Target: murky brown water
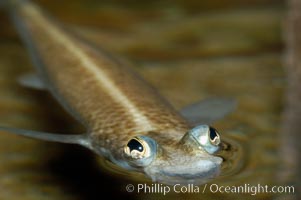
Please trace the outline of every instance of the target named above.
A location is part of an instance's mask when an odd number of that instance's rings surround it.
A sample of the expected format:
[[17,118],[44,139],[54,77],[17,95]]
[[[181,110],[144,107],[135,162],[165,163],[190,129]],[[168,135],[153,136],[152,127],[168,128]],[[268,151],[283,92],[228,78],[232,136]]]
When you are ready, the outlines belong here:
[[[211,182],[221,185],[228,185],[259,184],[272,186],[279,184],[276,177],[281,159],[278,155],[278,134],[283,104],[283,94],[286,82],[282,66],[282,52],[281,25],[285,10],[282,1],[252,1],[252,4],[241,1],[190,1],[153,1],[148,4],[137,1],[75,1],[71,4],[44,0],[39,3],[52,14],[67,24],[72,29],[93,43],[120,55],[131,62],[144,77],[152,83],[178,108],[203,98],[219,96],[234,97],[238,102],[238,107],[231,115],[215,124],[224,136],[232,139],[240,144],[236,157],[231,164],[236,166],[234,170]],[[115,197],[122,197],[142,199],[173,198],[198,199],[202,198],[211,199],[260,199],[285,198],[285,194],[225,194],[208,192],[193,194],[179,194],[171,193],[166,196],[151,194],[126,193],[125,188],[126,184],[151,183],[138,175],[133,179],[117,172],[113,166],[103,168],[94,154],[80,147],[50,143],[25,138],[1,132],[0,137],[0,199],[63,199],[99,199],[105,194]],[[51,98],[47,93],[23,88],[17,84],[16,79],[21,75],[32,70],[30,61],[24,48],[6,17],[1,15],[0,50],[0,123],[17,127],[40,130],[66,132],[78,129],[78,124],[70,119]]]

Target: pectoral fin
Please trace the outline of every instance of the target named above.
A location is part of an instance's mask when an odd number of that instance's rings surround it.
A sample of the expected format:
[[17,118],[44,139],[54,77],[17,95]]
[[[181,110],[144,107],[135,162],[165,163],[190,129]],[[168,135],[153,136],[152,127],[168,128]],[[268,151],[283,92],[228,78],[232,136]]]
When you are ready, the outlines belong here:
[[54,142],[66,143],[73,144],[79,144],[86,147],[91,149],[91,147],[89,139],[87,135],[85,134],[74,134],[74,135],[50,133],[37,131],[28,130],[15,128],[8,127],[4,127],[0,126],[0,131],[2,131],[24,136],[37,139]]
[[45,90],[47,89],[46,86],[41,78],[36,74],[26,74],[22,76],[18,79],[18,82],[23,86],[39,90]]
[[203,100],[183,108],[180,112],[190,123],[194,125],[199,124],[210,124],[217,120],[221,119],[222,118],[233,111],[236,107],[236,101],[232,99],[228,98],[212,98],[204,100]]

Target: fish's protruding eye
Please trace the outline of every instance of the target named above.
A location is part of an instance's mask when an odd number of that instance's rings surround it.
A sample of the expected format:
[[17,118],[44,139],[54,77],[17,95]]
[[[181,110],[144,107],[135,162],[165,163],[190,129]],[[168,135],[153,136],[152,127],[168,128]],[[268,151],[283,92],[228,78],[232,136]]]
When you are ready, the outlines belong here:
[[133,138],[128,141],[124,148],[124,152],[126,161],[131,165],[135,167],[143,167],[147,166],[153,161],[157,154],[157,145],[156,141],[149,137],[145,136],[138,136]]
[[132,158],[133,159],[139,159],[149,157],[151,153],[151,150],[147,142],[140,138],[136,137],[128,141],[127,145],[125,146],[124,151],[127,156]]
[[210,142],[214,145],[219,145],[220,143],[220,137],[216,129],[215,129],[211,127],[209,127],[209,132]]
[[144,148],[142,144],[138,141],[135,139],[133,139],[128,142],[127,147],[128,147],[130,151],[136,150],[140,152],[143,152]]
[[189,131],[188,134],[198,143],[200,148],[204,149],[206,151],[210,154],[216,153],[220,148],[219,145],[221,141],[220,137],[216,129],[213,128],[207,125],[201,125],[199,126],[198,126]]
[[135,159],[141,158],[145,156],[145,152],[147,147],[145,149],[143,142],[144,141],[140,141],[136,138],[131,139],[129,142],[128,142],[126,147],[125,148],[125,153],[129,156]]

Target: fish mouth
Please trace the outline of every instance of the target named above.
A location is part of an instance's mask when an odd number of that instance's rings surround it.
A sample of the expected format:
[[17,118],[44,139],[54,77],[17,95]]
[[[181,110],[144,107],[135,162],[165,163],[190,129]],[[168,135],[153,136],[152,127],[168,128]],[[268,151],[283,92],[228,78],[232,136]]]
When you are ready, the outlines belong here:
[[213,157],[209,159],[199,160],[195,162],[187,163],[183,163],[172,165],[171,164],[165,165],[163,163],[155,164],[144,169],[145,173],[151,178],[153,182],[158,182],[163,183],[169,185],[173,185],[178,184],[185,185],[193,183],[194,184],[203,184],[218,176],[220,174],[220,170],[222,161],[222,159],[218,157]]

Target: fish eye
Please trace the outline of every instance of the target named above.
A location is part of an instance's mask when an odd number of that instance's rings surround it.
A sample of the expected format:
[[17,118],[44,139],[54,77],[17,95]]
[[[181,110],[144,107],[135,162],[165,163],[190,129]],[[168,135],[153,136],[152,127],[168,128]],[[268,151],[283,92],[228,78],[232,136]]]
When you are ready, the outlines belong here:
[[157,143],[152,139],[148,137],[144,136],[138,136],[140,137],[135,137],[129,140],[127,143],[124,148],[124,153],[130,164],[138,166],[145,166],[151,163],[154,158],[156,154],[157,148]]
[[220,137],[216,129],[212,128],[213,127],[209,127],[209,134],[210,142],[214,145],[219,145],[220,143]]
[[127,147],[129,148],[130,152],[134,151],[135,150],[141,152],[145,151],[144,150],[144,148],[142,144],[136,139],[132,139],[128,142]]
[[148,157],[150,153],[149,147],[147,143],[139,138],[136,137],[130,140],[129,140],[124,150],[125,154],[130,157],[134,159],[139,159],[144,157]]
[[209,126],[205,125],[201,125],[192,129],[189,133],[192,138],[196,141],[200,148],[203,149],[210,154],[214,154],[215,153],[220,149],[219,145],[221,142],[221,140],[217,130]]

